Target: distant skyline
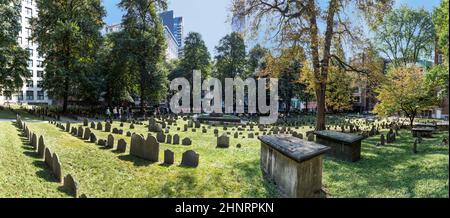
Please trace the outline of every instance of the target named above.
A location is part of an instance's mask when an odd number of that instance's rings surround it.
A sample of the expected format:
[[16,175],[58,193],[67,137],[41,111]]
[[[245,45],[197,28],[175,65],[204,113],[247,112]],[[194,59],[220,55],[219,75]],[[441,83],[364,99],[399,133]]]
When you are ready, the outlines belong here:
[[[231,32],[231,16],[230,9],[232,0],[169,0],[168,10],[173,10],[175,16],[181,16],[184,20],[185,36],[190,32],[199,32],[202,36],[213,58],[215,54],[214,48],[219,43],[220,39]],[[107,12],[107,16],[105,19],[106,24],[110,25],[111,24],[120,23],[122,18],[123,12],[116,6],[121,0],[103,0]],[[440,4],[441,0],[397,0],[395,3],[395,8],[405,4],[411,7],[417,8],[422,7],[430,11]]]

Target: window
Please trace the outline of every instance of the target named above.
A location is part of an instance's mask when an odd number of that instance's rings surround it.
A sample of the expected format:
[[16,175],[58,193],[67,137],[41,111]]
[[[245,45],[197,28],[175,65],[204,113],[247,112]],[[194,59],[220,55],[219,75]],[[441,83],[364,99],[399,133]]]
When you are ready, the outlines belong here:
[[37,86],[38,88],[42,88],[43,86],[43,81],[37,81]]
[[22,45],[22,37],[18,37],[18,41],[19,45]]
[[44,77],[44,71],[37,71],[37,77],[42,78]]
[[43,61],[37,61],[37,67],[42,68],[43,68]]
[[18,101],[23,101],[24,97],[22,89],[20,92],[19,90],[18,97]]
[[360,88],[359,87],[355,87],[353,90],[353,93],[357,94],[355,93],[360,93]]
[[31,68],[33,67],[33,60],[28,60],[28,67]]
[[28,5],[32,5],[33,0],[27,0],[25,1]]
[[30,8],[25,8],[26,12],[26,17],[28,18],[32,18],[32,9]]
[[33,46],[33,42],[31,38],[27,38],[27,44],[29,47]]
[[31,78],[32,77],[34,76],[33,71],[34,70],[29,70],[29,74]]
[[38,91],[37,94],[37,99],[40,100],[44,100],[44,92],[42,91]]
[[357,103],[361,103],[361,97],[359,96],[355,96],[354,98],[354,102]]
[[26,18],[26,25],[31,26],[31,18]]
[[34,100],[34,91],[28,91],[27,90],[26,95],[27,100]]
[[34,88],[33,87],[34,83],[33,85],[33,80],[26,80],[26,87],[30,88]]
[[31,34],[32,32],[31,28],[25,28],[25,33],[27,38],[31,38]]
[[29,54],[29,57],[32,58],[33,56],[33,49],[27,49]]

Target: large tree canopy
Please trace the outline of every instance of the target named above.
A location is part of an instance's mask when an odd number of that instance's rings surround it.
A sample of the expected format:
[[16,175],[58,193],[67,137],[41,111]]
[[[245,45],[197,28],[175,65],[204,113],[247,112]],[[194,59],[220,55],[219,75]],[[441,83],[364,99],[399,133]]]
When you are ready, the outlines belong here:
[[244,79],[247,77],[247,68],[246,49],[243,37],[239,34],[234,32],[228,35],[227,35],[220,40],[219,45],[215,48],[217,53],[216,58],[216,67],[214,76],[222,81],[226,78],[234,78],[238,76]]
[[395,65],[404,65],[417,62],[420,58],[426,55],[430,55],[434,47],[435,37],[435,31],[432,19],[431,14],[423,8],[419,9],[413,9],[406,6],[403,6],[392,11],[386,15],[381,23],[375,27],[376,37],[376,41],[379,46],[380,51]]
[[97,49],[101,42],[100,30],[104,24],[103,19],[105,12],[100,0],[76,0],[58,1],[36,0],[39,11],[37,17],[32,19],[33,32],[32,35],[39,45],[38,51],[45,56],[45,62],[46,73],[44,76],[43,88],[54,98],[59,98],[63,99],[63,112],[67,111],[69,97],[80,98],[80,88],[82,84],[89,80],[85,78],[90,76],[89,68],[92,67]]
[[127,58],[129,69],[129,73],[132,74],[135,84],[137,84],[135,88],[139,94],[141,101],[141,109],[143,112],[145,104],[158,104],[160,100],[164,98],[167,90],[167,72],[164,66],[166,43],[164,36],[164,30],[157,12],[166,8],[167,4],[166,0],[122,0],[118,5],[126,12],[123,17],[122,24],[128,38],[125,42],[128,48],[127,53]]
[[202,38],[201,34],[194,32],[190,32],[186,38],[185,37],[183,52],[184,50],[184,54],[180,61],[179,65],[179,69],[180,75],[178,75],[186,78],[192,82],[192,74],[194,70],[198,70],[202,72],[202,77],[207,78],[210,74],[211,70],[210,55],[205,43]]
[[[250,18],[251,28],[255,32],[263,27],[267,27],[268,31],[275,34],[275,38],[281,46],[286,45],[290,46],[294,43],[298,43],[303,44],[311,63],[315,86],[315,93],[317,105],[316,130],[325,130],[325,99],[330,60],[339,58],[331,53],[331,43],[334,36],[337,35],[347,36],[356,40],[358,34],[353,34],[351,26],[351,20],[345,13],[347,9],[351,8],[370,13],[363,13],[369,21],[378,20],[382,14],[391,8],[392,4],[392,0],[360,0],[356,1],[344,0],[331,0],[324,6],[318,4],[316,0],[287,1],[273,0],[251,0],[245,1],[245,8],[242,10],[242,1],[236,0],[234,2],[233,12]],[[344,64],[344,60],[337,60],[347,69],[348,65]],[[336,29],[337,25],[343,27],[342,29]],[[321,31],[320,27],[324,27]]]
[[21,48],[17,41],[21,26],[19,22],[20,18],[20,0],[0,0],[0,96],[3,90],[13,92],[19,89],[23,86],[23,78],[30,76],[27,67],[28,52]]
[[375,107],[374,112],[381,116],[388,116],[402,113],[409,118],[411,127],[413,126],[414,120],[417,115],[420,111],[428,108],[436,104],[439,99],[437,97],[433,89],[437,85],[434,81],[430,83],[426,83],[426,77],[420,68],[416,67],[399,67],[395,68],[391,68],[388,72],[387,77],[381,86],[377,91],[379,93],[378,98],[379,102]]
[[435,9],[433,13],[433,19],[435,26],[436,32],[438,37],[439,47],[441,51],[445,54],[447,63],[448,65],[449,52],[448,54],[449,40],[449,0],[442,0],[440,5],[436,8]]

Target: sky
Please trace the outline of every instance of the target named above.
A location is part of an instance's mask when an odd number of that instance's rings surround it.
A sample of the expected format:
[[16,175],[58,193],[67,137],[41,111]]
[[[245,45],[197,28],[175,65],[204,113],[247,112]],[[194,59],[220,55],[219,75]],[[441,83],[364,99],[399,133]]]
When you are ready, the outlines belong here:
[[[231,32],[230,14],[229,9],[231,5],[231,0],[168,0],[169,2],[168,10],[174,10],[174,16],[183,16],[185,28],[185,35],[190,32],[199,32],[202,36],[212,56],[215,54],[214,49],[222,37]],[[105,19],[106,24],[111,24],[120,23],[123,14],[117,5],[121,0],[103,0],[105,6],[107,11],[107,16]],[[395,0],[395,7],[399,7],[401,5],[407,5],[416,8],[423,7],[426,9],[431,11],[434,7],[438,6],[441,0]]]

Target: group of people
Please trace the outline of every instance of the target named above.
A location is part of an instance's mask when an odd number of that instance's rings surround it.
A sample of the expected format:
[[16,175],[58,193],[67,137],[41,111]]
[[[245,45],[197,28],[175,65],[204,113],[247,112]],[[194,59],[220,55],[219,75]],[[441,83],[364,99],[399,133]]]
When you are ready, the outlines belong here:
[[106,110],[106,121],[110,120],[111,124],[113,120],[118,120],[123,118],[121,117],[125,117],[127,119],[131,118],[133,113],[131,107],[114,107],[111,112],[111,110],[109,106]]

